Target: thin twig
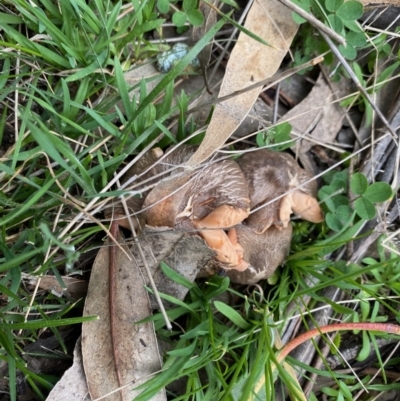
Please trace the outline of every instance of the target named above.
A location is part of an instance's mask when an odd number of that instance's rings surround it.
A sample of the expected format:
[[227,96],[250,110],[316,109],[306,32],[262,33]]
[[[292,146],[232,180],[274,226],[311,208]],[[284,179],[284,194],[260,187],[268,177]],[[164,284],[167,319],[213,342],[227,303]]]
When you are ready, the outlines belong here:
[[316,28],[320,31],[324,32],[327,35],[336,41],[346,47],[346,40],[340,35],[324,24],[311,14],[306,12],[301,8],[289,0],[278,0],[283,4],[299,15]]
[[292,68],[281,73],[260,81],[254,84],[248,86],[240,90],[231,93],[231,94],[217,98],[211,102],[207,103],[195,108],[187,110],[187,114],[196,112],[201,110],[205,107],[214,105],[225,101],[241,94],[252,90],[259,87],[265,86],[264,90],[265,90],[284,80],[289,77],[302,70],[309,67],[314,66],[320,63],[324,60],[324,56],[330,52],[326,52],[299,66]]
[[393,140],[395,140],[396,144],[398,145],[397,141],[396,143],[397,136],[395,132],[383,114],[373,101],[370,96],[357,77],[349,65],[336,46],[326,34],[322,31],[320,31],[321,36],[322,36],[341,63],[359,90],[363,95],[377,114],[381,120],[392,136]]
[[[133,238],[138,250],[148,277],[150,285],[153,291],[158,305],[165,322],[166,326],[168,330],[172,330],[172,326],[169,319],[162,301],[158,291],[152,275],[148,265],[141,245],[136,232],[133,222],[131,218],[129,218],[130,230],[131,228]],[[121,202],[123,206],[125,212],[128,217],[129,215],[129,210],[124,197],[121,197]]]

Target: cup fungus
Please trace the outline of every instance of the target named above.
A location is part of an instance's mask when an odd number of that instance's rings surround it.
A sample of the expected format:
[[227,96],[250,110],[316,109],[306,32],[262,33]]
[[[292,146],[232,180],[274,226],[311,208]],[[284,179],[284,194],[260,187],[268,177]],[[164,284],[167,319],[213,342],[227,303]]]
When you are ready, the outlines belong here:
[[[150,227],[167,227],[193,234],[199,234],[210,248],[215,252],[216,264],[227,271],[228,276],[235,282],[243,284],[250,284],[269,277],[283,261],[290,249],[292,230],[289,216],[293,213],[304,219],[314,222],[321,222],[324,218],[315,197],[317,189],[315,181],[311,181],[312,175],[298,166],[294,159],[288,154],[269,151],[264,149],[245,154],[236,161],[230,160],[209,163],[195,170],[190,170],[184,167],[184,163],[195,152],[195,147],[183,145],[177,148],[168,150],[165,156],[158,152],[144,158],[129,174],[137,174],[147,169],[146,175],[149,179],[158,173],[180,165],[166,178],[157,178],[155,187],[146,195],[143,204],[143,221]],[[151,168],[151,163],[157,160],[157,164]],[[137,209],[137,204],[131,207]]]

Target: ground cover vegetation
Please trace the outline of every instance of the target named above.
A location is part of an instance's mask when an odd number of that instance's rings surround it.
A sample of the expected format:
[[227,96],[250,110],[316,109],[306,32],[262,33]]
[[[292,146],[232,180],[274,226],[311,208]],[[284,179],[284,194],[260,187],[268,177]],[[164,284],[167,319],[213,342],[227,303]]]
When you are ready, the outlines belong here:
[[[242,25],[243,5],[228,1],[217,5],[189,0],[180,1],[42,0],[15,0],[0,3],[0,228],[0,377],[1,400],[44,399],[72,362],[72,351],[82,324],[95,318],[82,316],[86,288],[95,254],[102,247],[110,225],[103,212],[125,192],[119,189],[116,173],[141,152],[186,141],[200,144],[213,111],[211,105],[202,106],[206,118],[200,123],[192,113],[199,93],[176,89],[182,80],[189,82],[206,69],[202,51],[214,42],[209,71],[227,60],[234,44],[227,39],[238,30],[263,43]],[[400,270],[399,233],[399,138],[397,133],[399,52],[396,31],[374,27],[374,16],[362,23],[363,4],[355,1],[300,1],[294,3],[329,29],[327,34],[317,29],[315,21],[293,11],[293,19],[301,25],[282,66],[286,70],[307,64],[299,73],[313,83],[321,69],[329,82],[355,82],[349,94],[336,101],[346,113],[343,132],[328,143],[316,143],[312,154],[320,181],[318,196],[325,213],[325,222],[317,224],[295,220],[291,252],[283,266],[269,280],[247,288],[231,285],[228,278],[217,276],[189,283],[164,264],[164,273],[190,290],[184,301],[166,297],[173,305],[166,313],[176,324],[168,331],[161,313],[150,316],[159,337],[169,345],[162,372],[150,378],[138,400],[149,400],[162,388],[183,377],[180,387],[167,387],[168,400],[215,400],[286,399],[337,400],[370,399],[399,390],[397,335],[369,327],[343,330],[338,326],[333,336],[314,339],[310,349],[301,346],[282,363],[278,350],[300,332],[338,322],[349,323],[399,323]],[[293,151],[299,137],[293,136],[293,121],[278,121],[279,85],[260,96],[276,115],[249,138],[236,137],[225,149],[242,151],[252,147],[270,147],[276,151]],[[216,7],[218,17],[171,67],[133,83],[126,76],[144,65],[157,63],[157,57],[177,42],[185,42],[193,29],[209,22],[207,8]],[[331,33],[342,36],[346,43],[330,46]],[[306,63],[323,53],[326,59],[320,67]],[[354,350],[349,364],[344,364],[342,356]],[[386,118],[387,125],[379,116],[380,109]]]

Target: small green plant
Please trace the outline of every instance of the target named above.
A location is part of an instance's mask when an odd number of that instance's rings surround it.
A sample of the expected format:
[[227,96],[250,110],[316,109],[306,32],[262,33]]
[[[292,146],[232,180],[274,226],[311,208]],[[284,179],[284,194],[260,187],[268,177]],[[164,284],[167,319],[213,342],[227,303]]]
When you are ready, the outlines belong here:
[[[344,37],[346,41],[346,46],[339,45],[339,49],[345,58],[349,60],[354,60],[357,55],[357,51],[366,45],[366,35],[359,25],[357,21],[363,14],[363,7],[362,3],[352,0],[344,2],[344,0],[329,0],[313,2],[306,0],[299,0],[294,2],[307,12],[311,13],[323,22],[334,31]],[[298,51],[295,54],[295,62],[300,63],[309,60],[316,51],[326,50],[327,47],[323,40],[318,35],[314,35],[312,27],[307,27],[304,31],[300,33],[302,37]],[[293,13],[293,18],[300,24],[306,23],[304,19],[295,13]],[[328,57],[326,61],[331,62],[332,58]]]
[[287,122],[283,122],[273,127],[261,132],[257,134],[256,139],[257,145],[260,147],[268,147],[268,149],[279,152],[289,148],[293,145],[293,141],[291,135],[292,126]]
[[329,185],[324,186],[320,189],[318,194],[320,199],[324,202],[327,209],[326,218],[326,223],[331,230],[338,232],[342,230],[346,225],[356,217],[366,220],[370,220],[374,218],[376,214],[375,204],[388,200],[392,195],[392,190],[389,184],[383,182],[379,182],[369,185],[367,179],[363,174],[357,173],[353,174],[350,180],[350,188],[355,197],[354,201],[351,205],[349,198],[345,195],[347,192],[347,172],[345,171],[334,175]]
[[[188,22],[194,26],[201,26],[204,22],[204,17],[202,13],[199,9],[199,5],[198,0],[182,0],[182,9],[174,12],[172,16],[172,21],[176,27],[182,27]],[[170,3],[176,3],[168,0],[157,0],[157,7],[160,12],[164,14],[168,13],[170,8]]]

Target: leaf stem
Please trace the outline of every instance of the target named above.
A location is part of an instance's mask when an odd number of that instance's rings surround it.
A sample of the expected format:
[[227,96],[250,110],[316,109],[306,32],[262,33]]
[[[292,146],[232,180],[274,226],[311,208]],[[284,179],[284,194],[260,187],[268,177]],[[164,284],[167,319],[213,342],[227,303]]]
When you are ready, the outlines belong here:
[[400,335],[400,326],[398,325],[386,323],[370,323],[362,322],[360,323],[338,323],[324,326],[310,330],[300,335],[292,340],[288,343],[280,350],[278,354],[277,359],[279,363],[283,361],[290,352],[298,346],[306,341],[319,336],[322,334],[338,331],[357,330],[361,330],[381,332],[392,334]]

